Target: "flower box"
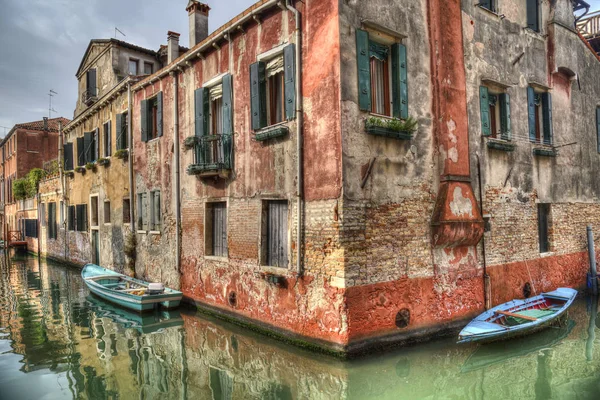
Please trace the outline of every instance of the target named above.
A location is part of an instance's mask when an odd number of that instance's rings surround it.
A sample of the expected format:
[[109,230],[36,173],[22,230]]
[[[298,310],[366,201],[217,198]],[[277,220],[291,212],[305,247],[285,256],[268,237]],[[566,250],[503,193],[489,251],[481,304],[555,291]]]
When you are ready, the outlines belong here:
[[281,126],[279,127],[265,130],[257,132],[255,135],[255,140],[258,141],[266,141],[274,138],[283,137],[287,135],[288,133],[288,128],[285,126]]
[[128,149],[119,149],[121,150],[117,150],[114,155],[115,157],[122,160],[126,160],[128,158],[129,154],[129,153]]
[[86,170],[87,169],[83,166],[80,166],[76,167],[74,171],[82,174],[85,174]]
[[106,167],[110,165],[110,159],[108,158],[101,158],[97,160],[97,164]]
[[488,140],[487,145],[488,148],[490,149],[508,152],[513,152],[517,146],[514,144],[506,141],[492,140]]
[[533,150],[533,154],[537,156],[550,157],[556,157],[558,154],[556,150],[552,148],[534,148]]

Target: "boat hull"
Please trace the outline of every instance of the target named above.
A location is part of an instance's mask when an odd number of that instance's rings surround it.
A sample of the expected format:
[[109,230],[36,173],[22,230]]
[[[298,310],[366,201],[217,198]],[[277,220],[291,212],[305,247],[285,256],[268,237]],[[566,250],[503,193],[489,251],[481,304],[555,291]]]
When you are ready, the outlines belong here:
[[[126,276],[93,264],[87,264],[82,271],[82,276],[86,285],[91,293],[107,301],[124,308],[138,312],[150,311],[158,307],[166,309],[173,309],[179,306],[183,295],[181,292],[171,289],[166,288],[163,294],[141,296],[134,294],[121,292],[104,286],[104,284],[112,279],[124,278],[132,282],[147,286],[147,282],[127,277]],[[100,279],[94,280],[96,278]]]

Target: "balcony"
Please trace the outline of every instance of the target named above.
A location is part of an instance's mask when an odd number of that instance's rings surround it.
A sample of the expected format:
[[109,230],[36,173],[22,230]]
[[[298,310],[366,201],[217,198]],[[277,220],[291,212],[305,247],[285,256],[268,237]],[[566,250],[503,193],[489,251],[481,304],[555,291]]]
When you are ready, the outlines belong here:
[[210,135],[199,138],[195,146],[195,162],[187,168],[188,175],[196,175],[202,178],[207,177],[216,177],[227,178],[233,166],[233,135],[229,134],[223,134],[219,135]]
[[93,104],[97,101],[97,90],[98,89],[94,88],[92,89],[88,89],[82,93],[81,98],[81,102],[85,104],[87,106],[89,106]]

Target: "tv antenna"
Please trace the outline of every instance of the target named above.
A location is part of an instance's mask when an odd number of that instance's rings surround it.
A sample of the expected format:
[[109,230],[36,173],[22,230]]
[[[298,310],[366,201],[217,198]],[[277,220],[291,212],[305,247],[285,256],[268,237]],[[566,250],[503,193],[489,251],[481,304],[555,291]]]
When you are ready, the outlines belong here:
[[0,126],[0,128],[3,128],[4,129],[4,133],[3,137],[5,137],[7,133],[7,130],[10,130],[11,128],[4,126]]
[[125,37],[127,36],[120,30],[116,27],[115,28],[115,40],[117,37],[117,33],[119,33]]
[[52,97],[59,94],[51,89],[50,90],[48,94],[49,98],[49,109],[48,118],[51,119],[51,114],[52,112],[57,113],[57,111],[53,109],[52,104]]

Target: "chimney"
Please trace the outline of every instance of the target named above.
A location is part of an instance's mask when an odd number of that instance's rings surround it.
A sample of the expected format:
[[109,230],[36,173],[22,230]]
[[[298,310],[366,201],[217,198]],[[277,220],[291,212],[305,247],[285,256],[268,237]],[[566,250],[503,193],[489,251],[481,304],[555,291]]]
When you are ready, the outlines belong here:
[[210,8],[207,4],[202,3],[196,0],[190,0],[186,9],[189,14],[189,47],[192,48],[199,43],[205,40],[208,36],[208,19]]
[[43,117],[43,129],[44,131],[48,131],[48,117]]
[[170,64],[179,57],[179,40],[180,34],[175,32],[169,31],[168,34],[168,46],[167,53],[168,57],[167,60],[167,64]]

